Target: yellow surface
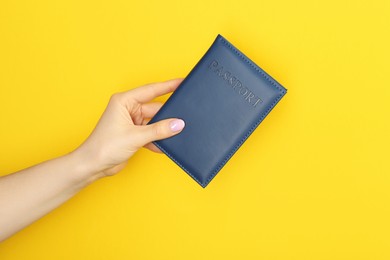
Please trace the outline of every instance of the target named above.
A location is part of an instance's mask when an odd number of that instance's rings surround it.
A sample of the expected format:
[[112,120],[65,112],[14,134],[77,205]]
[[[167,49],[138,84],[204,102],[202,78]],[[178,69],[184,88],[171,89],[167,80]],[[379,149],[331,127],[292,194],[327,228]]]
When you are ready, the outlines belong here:
[[218,33],[222,34],[274,77],[290,91],[206,189],[202,188],[165,156],[141,150],[132,158],[127,168],[117,176],[94,183],[64,205],[0,245],[0,259],[300,259],[390,259],[390,169],[389,165],[390,59],[390,1],[196,1],[22,1],[0,0],[0,171],[3,175],[71,151],[87,137],[103,111],[111,94],[147,83],[185,76],[205,52]]

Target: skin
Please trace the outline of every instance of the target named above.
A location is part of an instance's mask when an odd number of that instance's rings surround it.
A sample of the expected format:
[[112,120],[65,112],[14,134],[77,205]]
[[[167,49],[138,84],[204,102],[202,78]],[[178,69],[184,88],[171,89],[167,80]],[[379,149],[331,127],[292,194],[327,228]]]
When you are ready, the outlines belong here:
[[148,84],[129,91],[112,95],[108,105],[92,133],[77,149],[63,156],[55,158],[0,178],[0,241],[4,240],[48,213],[68,200],[83,188],[101,178],[114,175],[125,167],[130,157],[134,155],[142,146],[156,152],[162,152],[150,142],[170,137],[180,133],[185,124],[182,120],[173,118],[160,121],[150,125],[145,125],[161,107],[162,103],[150,102],[157,97],[174,91],[183,79],[176,79],[163,82]]

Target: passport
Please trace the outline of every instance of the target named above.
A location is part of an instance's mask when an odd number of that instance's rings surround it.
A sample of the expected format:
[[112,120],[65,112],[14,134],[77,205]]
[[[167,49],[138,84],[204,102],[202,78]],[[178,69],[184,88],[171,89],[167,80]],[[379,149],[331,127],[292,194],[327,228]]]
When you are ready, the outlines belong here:
[[203,56],[148,124],[169,118],[182,118],[185,122],[185,126],[181,133],[169,138],[153,142],[156,146],[198,183],[205,188],[253,132],[286,93],[286,89],[227,40],[220,33]]

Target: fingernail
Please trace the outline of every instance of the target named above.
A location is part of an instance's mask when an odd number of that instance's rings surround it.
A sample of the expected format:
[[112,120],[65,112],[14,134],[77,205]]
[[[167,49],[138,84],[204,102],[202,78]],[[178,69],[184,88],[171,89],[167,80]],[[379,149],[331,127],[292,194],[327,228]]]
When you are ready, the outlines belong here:
[[183,129],[185,125],[185,122],[183,120],[179,119],[175,119],[170,122],[170,127],[173,132],[177,132]]

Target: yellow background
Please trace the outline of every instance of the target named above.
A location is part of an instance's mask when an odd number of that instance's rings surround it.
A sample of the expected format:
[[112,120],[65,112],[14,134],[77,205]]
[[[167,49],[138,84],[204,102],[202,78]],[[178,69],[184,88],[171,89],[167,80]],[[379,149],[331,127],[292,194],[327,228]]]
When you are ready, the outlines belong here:
[[327,259],[390,259],[390,169],[389,164],[390,60],[390,1],[304,1],[80,1],[22,1],[0,0],[0,174],[4,175],[68,152],[77,147],[90,133],[104,109],[111,94],[151,82],[186,76],[210,45],[219,32],[223,35],[287,88],[289,92],[205,190],[164,155],[154,154],[144,149],[134,156],[125,170],[115,177],[100,180],[90,186],[59,208],[0,245],[0,259]]

